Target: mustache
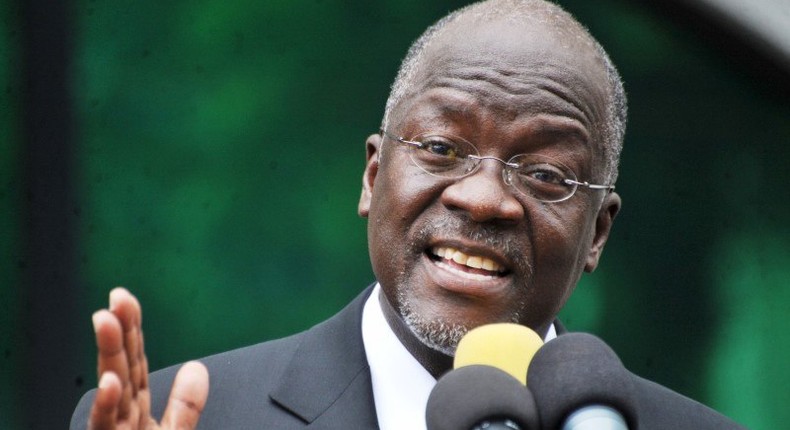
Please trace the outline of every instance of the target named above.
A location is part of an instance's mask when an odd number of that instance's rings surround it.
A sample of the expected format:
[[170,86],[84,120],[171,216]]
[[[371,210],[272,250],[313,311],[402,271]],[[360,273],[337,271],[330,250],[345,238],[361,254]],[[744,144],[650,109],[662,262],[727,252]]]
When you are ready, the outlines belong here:
[[532,266],[525,254],[529,247],[522,242],[523,235],[519,235],[513,228],[490,223],[477,223],[458,217],[444,216],[433,218],[417,231],[415,239],[420,244],[428,243],[431,238],[439,236],[446,237],[462,237],[490,248],[497,249],[505,255],[510,262],[514,264],[516,269],[524,273],[531,273]]

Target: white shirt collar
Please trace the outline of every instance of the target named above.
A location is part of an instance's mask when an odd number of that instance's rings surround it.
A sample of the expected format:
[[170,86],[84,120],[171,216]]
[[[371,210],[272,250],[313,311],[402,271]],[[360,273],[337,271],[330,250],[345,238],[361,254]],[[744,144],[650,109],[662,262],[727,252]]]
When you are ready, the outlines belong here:
[[375,405],[380,430],[401,430],[405,429],[422,430],[426,429],[425,418],[425,409],[428,397],[436,381],[420,363],[406,350],[388,324],[379,303],[380,287],[377,283],[363,309],[362,322],[362,336],[368,363],[370,367]]
[[[373,393],[378,421],[380,430],[426,430],[425,417],[426,404],[431,391],[436,383],[436,379],[414,358],[402,344],[390,327],[385,318],[379,302],[380,286],[378,282],[364,305],[362,317],[362,338],[371,373]],[[557,336],[555,328],[552,323],[544,341],[552,340]]]

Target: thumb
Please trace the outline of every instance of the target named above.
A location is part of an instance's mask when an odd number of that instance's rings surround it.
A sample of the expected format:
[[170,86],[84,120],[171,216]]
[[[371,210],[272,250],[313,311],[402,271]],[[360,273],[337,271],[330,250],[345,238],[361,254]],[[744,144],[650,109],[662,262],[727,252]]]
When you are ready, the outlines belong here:
[[198,420],[207,400],[209,387],[209,377],[207,369],[203,364],[196,361],[185,363],[178,372],[175,378],[161,424],[162,429],[192,429],[197,426]]

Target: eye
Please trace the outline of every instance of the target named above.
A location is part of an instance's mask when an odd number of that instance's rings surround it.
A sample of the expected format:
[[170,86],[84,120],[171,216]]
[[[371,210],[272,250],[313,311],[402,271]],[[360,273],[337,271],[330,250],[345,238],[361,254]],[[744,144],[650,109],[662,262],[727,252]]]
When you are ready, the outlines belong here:
[[564,181],[567,177],[559,167],[546,163],[523,165],[519,170],[519,175],[523,181],[548,185],[566,185]]
[[569,198],[575,190],[575,183],[576,177],[572,170],[557,160],[541,154],[521,154],[509,159],[509,165],[513,166],[508,177],[515,187],[525,194],[545,202],[558,202]]
[[459,146],[454,142],[446,138],[439,136],[426,136],[420,140],[421,145],[421,149],[433,155],[454,159],[464,156],[459,149]]

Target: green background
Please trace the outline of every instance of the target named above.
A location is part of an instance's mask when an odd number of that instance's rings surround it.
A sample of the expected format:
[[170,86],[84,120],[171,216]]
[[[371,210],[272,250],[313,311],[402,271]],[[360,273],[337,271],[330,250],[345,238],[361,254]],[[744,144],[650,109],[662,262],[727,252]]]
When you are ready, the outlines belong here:
[[[139,296],[145,311],[146,344],[152,369],[298,331],[330,316],[373,280],[366,249],[365,222],[356,215],[366,136],[377,130],[390,84],[403,53],[426,26],[465,1],[220,1],[83,0],[74,2],[72,88],[76,123],[75,174],[79,316],[75,317],[73,351],[52,351],[53,364],[60,354],[78,355],[78,365],[68,379],[70,397],[41,400],[73,406],[81,393],[96,383],[89,314],[105,304],[109,288],[123,284]],[[790,275],[790,104],[743,64],[750,62],[717,49],[668,15],[622,0],[559,2],[576,15],[607,48],[624,77],[630,101],[630,116],[618,189],[625,202],[598,272],[584,278],[562,317],[571,330],[593,331],[611,344],[631,370],[710,405],[754,429],[775,429],[790,421],[788,386]],[[0,428],[27,428],[29,406],[20,395],[34,370],[26,369],[25,337],[47,324],[24,325],[24,206],[20,101],[21,93],[19,4],[2,2],[0,29],[0,131]]]

